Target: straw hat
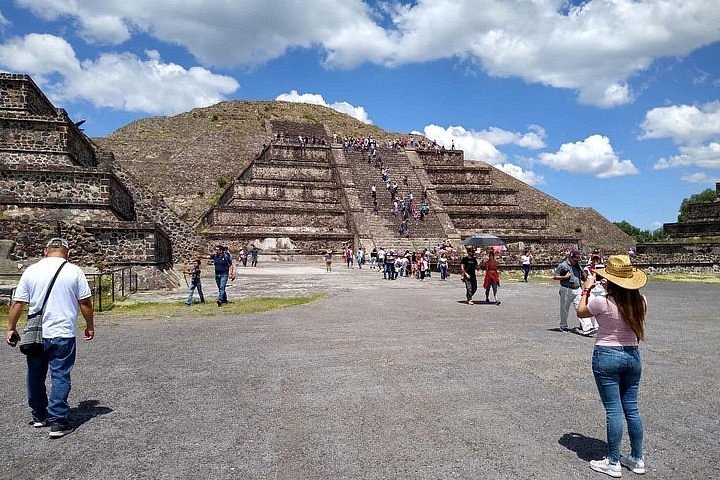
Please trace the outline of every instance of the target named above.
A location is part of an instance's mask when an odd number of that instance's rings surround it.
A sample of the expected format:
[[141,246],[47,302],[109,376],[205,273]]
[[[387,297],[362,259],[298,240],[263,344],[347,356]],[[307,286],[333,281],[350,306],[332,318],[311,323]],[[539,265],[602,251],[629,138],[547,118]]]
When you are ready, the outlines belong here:
[[628,255],[611,255],[608,259],[604,268],[596,268],[595,273],[601,276],[613,283],[621,287],[632,290],[641,288],[647,283],[647,276],[643,271],[632,266]]

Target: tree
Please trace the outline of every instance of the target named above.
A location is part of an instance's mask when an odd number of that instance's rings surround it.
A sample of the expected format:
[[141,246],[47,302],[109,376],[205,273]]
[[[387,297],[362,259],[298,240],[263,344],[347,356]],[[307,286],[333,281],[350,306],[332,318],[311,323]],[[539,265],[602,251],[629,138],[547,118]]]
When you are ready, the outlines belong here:
[[680,208],[678,216],[678,222],[683,222],[688,220],[689,209],[689,205],[694,203],[711,202],[716,199],[716,190],[709,188],[698,194],[694,194],[687,198],[683,199]]
[[663,228],[659,228],[655,230],[641,230],[624,220],[620,222],[614,222],[615,225],[628,235],[634,238],[639,243],[645,243],[658,241],[664,238]]

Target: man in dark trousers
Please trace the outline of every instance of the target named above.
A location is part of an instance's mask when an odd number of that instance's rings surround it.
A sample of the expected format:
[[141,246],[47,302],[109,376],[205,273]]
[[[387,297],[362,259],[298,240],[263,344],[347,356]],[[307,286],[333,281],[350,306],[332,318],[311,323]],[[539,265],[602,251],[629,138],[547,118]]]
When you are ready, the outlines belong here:
[[466,247],[467,254],[461,260],[460,266],[461,272],[461,280],[465,283],[467,304],[472,305],[474,304],[473,297],[477,290],[477,283],[476,272],[480,267],[479,263],[475,255],[475,247],[471,246]]
[[258,258],[258,254],[262,250],[255,245],[253,245],[251,252],[251,266],[253,267],[257,267]]
[[[69,254],[69,243],[63,238],[53,238],[48,242],[44,251],[44,258],[27,268],[20,278],[9,312],[6,336],[6,343],[14,348],[20,339],[16,325],[26,305],[30,314],[40,312],[45,301],[46,293],[50,291],[42,316],[43,348],[41,352],[27,356],[27,386],[28,402],[32,412],[31,426],[38,428],[50,426],[49,434],[50,438],[59,438],[71,433],[74,428],[67,422],[70,411],[68,400],[71,387],[71,373],[76,359],[76,336],[78,312],[82,314],[86,324],[84,340],[92,340],[95,334],[92,294],[84,273],[81,268],[68,262]],[[48,398],[45,385],[48,369],[51,375],[51,390]],[[57,276],[51,290],[49,285],[57,272]]]

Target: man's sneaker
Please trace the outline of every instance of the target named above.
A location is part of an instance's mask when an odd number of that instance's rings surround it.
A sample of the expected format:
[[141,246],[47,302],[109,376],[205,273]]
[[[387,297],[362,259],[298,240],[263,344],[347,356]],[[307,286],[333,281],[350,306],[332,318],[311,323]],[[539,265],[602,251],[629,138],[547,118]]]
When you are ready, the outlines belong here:
[[621,456],[620,461],[621,465],[624,466],[633,472],[637,474],[644,474],[646,470],[645,469],[644,459],[637,460],[630,456]]
[[620,463],[613,464],[609,462],[609,458],[605,458],[601,460],[594,460],[590,461],[590,468],[595,471],[606,474],[612,477],[617,478],[622,477],[622,471]]
[[469,305],[474,305],[474,301],[472,300],[468,300],[467,303]]
[[29,425],[35,428],[41,428],[49,426],[47,420],[36,420],[34,419],[29,422]]
[[49,437],[54,438],[59,438],[71,433],[74,429],[64,422],[55,422],[50,425]]
[[560,326],[562,327],[559,327],[559,331],[565,333],[569,333],[571,330],[569,328]]

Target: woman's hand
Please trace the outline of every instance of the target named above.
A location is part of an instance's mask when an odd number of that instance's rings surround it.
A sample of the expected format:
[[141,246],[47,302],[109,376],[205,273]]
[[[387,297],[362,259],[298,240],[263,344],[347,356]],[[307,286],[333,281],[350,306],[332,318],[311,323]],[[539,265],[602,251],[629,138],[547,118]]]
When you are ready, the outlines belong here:
[[584,282],[583,285],[583,289],[591,289],[595,286],[596,282],[594,274],[590,274]]

